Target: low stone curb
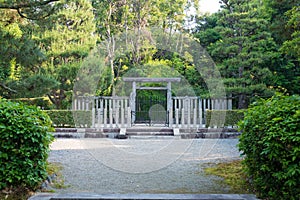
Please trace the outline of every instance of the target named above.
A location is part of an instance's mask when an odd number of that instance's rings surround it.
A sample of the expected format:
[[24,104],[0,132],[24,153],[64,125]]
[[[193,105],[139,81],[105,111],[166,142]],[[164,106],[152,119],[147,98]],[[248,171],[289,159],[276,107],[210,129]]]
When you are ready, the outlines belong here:
[[83,193],[75,194],[58,194],[44,193],[40,193],[28,199],[31,200],[257,200],[256,195],[244,194],[108,194],[104,195],[94,194],[81,194]]
[[[101,131],[97,131],[97,129],[93,129],[90,128],[86,129],[56,129],[56,132],[51,133],[53,134],[55,138],[111,138],[116,139],[139,138],[145,136],[153,136],[155,135],[157,139],[158,138],[165,136],[167,135],[164,134],[160,135],[158,134],[140,135],[136,135],[139,137],[129,137],[133,135],[132,134],[128,135],[124,135],[124,137],[120,137],[119,130],[115,129],[106,129]],[[181,129],[179,135],[175,135],[180,137],[177,137],[168,135],[167,139],[168,138],[185,139],[216,139],[237,138],[241,133],[237,131],[238,130],[232,128],[228,129],[228,128],[223,129],[207,128],[199,128],[198,130],[190,131],[192,130],[185,129]],[[148,137],[144,137],[144,139],[146,138]]]

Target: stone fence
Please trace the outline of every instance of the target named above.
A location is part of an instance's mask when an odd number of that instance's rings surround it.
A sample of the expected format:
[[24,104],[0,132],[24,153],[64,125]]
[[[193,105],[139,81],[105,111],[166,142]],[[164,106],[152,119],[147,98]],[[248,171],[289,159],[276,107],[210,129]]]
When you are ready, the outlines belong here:
[[[161,111],[157,111],[159,115],[166,115],[159,118],[165,118],[165,121],[157,120],[154,119],[145,124],[151,126],[166,126],[176,128],[200,128],[205,126],[205,120],[206,110],[232,110],[232,99],[202,99],[198,97],[172,97],[172,104],[169,110]],[[135,123],[135,107],[135,103],[132,103],[129,97],[121,97],[117,96],[107,97],[101,96],[103,97],[77,97],[73,102],[73,110],[92,110],[92,128],[126,128],[141,125]]]

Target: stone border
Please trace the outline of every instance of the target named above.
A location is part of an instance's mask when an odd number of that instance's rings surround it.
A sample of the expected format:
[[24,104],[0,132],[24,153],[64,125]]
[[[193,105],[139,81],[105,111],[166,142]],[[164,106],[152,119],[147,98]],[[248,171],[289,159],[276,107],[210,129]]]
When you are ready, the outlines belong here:
[[[55,138],[103,138],[122,139],[126,139],[128,135],[120,134],[120,128],[108,128],[100,130],[89,128],[83,129],[85,128],[78,129],[70,128],[72,129],[64,128],[60,128],[51,134],[53,134]],[[170,136],[168,133],[168,137],[176,136],[176,138],[187,139],[224,139],[231,138],[229,139],[237,138],[241,133],[236,130],[237,129],[231,128],[218,129],[212,128],[201,128],[197,129],[180,129],[178,133]],[[160,135],[156,133],[157,138],[165,136],[164,134]],[[152,134],[148,136],[153,136]]]
[[86,199],[93,200],[105,200],[103,199],[110,200],[151,200],[257,200],[256,195],[246,194],[102,194],[104,195],[82,193],[76,194],[60,194],[40,193],[28,199],[31,200],[88,200]]

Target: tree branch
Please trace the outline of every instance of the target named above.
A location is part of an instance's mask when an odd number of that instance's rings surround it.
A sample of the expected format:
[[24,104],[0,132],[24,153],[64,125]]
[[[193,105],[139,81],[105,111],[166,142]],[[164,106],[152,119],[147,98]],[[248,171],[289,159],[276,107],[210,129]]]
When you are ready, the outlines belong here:
[[0,87],[4,88],[4,89],[14,93],[17,93],[17,91],[10,88],[5,85],[6,84],[0,83]]
[[28,8],[38,6],[44,6],[53,2],[57,2],[61,0],[44,0],[46,1],[33,2],[29,2],[16,4],[2,3],[0,5],[0,9],[12,9],[17,10],[23,8]]
[[20,17],[31,20],[36,20],[45,18],[51,15],[51,12],[52,14],[54,10],[53,8],[50,12],[43,16],[35,18],[33,17],[29,17],[23,14],[21,10],[22,9],[17,9],[17,11],[20,16]]

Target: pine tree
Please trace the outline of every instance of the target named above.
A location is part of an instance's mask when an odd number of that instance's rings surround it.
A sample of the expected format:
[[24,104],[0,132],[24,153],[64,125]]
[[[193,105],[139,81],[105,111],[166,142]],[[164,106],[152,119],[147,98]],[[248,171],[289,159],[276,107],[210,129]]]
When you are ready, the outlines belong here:
[[48,60],[44,68],[47,74],[49,74],[53,77],[60,83],[58,87],[54,88],[48,95],[49,99],[55,104],[57,108],[63,108],[63,100],[67,99],[68,94],[73,88],[73,83],[76,77],[77,72],[84,58],[89,54],[91,49],[95,47],[97,38],[95,35],[95,27],[93,9],[91,3],[87,0],[69,0],[62,2],[58,5],[58,11],[47,19],[39,21],[40,28],[44,31],[39,35],[40,39],[41,45],[47,56]]
[[268,85],[272,84],[272,74],[268,68],[273,58],[277,56],[275,52],[275,44],[267,28],[268,23],[262,16],[259,1],[247,0],[230,0],[232,1],[223,0],[223,9],[218,20],[217,25],[214,29],[220,34],[221,38],[216,42],[208,46],[208,50],[219,68],[224,80],[228,95],[233,97],[237,97],[237,107],[241,109],[247,107],[251,98],[255,96],[265,96],[270,94],[268,87]]

